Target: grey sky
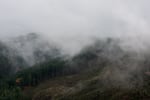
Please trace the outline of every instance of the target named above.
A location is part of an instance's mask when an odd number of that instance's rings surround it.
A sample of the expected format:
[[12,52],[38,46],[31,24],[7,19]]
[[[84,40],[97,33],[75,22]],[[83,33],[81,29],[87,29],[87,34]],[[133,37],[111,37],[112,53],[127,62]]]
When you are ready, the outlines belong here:
[[1,38],[14,36],[31,32],[36,32],[41,34],[55,41],[65,44],[64,46],[67,50],[68,48],[74,49],[80,45],[84,45],[90,42],[90,38],[108,36],[118,37],[125,38],[135,38],[136,40],[140,38],[142,41],[149,40],[150,36],[150,15],[149,11],[150,7],[149,8],[150,0],[0,0],[0,36]]

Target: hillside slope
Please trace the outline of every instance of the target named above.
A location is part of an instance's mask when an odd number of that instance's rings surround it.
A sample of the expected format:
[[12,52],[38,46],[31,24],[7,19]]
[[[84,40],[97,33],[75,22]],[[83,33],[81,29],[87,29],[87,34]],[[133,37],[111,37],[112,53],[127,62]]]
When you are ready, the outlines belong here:
[[[144,52],[138,53],[140,52],[127,51],[122,48],[119,43],[119,40],[110,39],[98,40],[93,43],[93,44],[86,47],[77,54],[72,57],[68,57],[62,56],[57,53],[59,56],[53,56],[50,54],[47,58],[48,52],[42,52],[44,58],[46,57],[46,60],[37,62],[37,63],[30,67],[27,67],[18,71],[10,76],[3,77],[0,85],[0,99],[5,100],[150,100],[150,62],[149,60],[150,56],[149,52]],[[6,63],[9,57],[5,55],[4,58],[7,58],[4,64],[8,66],[9,63]],[[1,70],[4,70],[3,66]],[[34,50],[39,50],[38,48]],[[37,58],[40,60],[40,57]]]
[[95,44],[85,48],[81,53],[73,57],[71,61],[69,61],[69,65],[74,72],[75,70],[75,74],[71,74],[63,76],[59,76],[55,78],[49,80],[43,81],[36,87],[32,88],[29,88],[24,91],[25,95],[29,96],[34,100],[149,100],[150,98],[150,83],[149,66],[148,55],[144,56],[145,55],[141,54],[143,56],[139,57],[138,58],[137,53],[123,51],[116,42],[117,41],[111,40],[110,39],[106,41],[97,41]]

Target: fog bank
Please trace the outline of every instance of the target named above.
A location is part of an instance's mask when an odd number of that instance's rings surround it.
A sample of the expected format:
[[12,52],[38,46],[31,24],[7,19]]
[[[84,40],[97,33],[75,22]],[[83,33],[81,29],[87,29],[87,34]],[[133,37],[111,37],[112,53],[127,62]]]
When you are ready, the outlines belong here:
[[81,50],[80,49],[89,44],[96,38],[113,37],[118,38],[124,41],[124,45],[128,48],[133,48],[139,51],[147,49],[150,44],[149,37],[150,39],[150,33],[149,35],[150,30],[149,26],[150,22],[149,5],[150,1],[146,0],[121,0],[123,1],[117,0],[92,0],[94,1],[88,0],[62,0],[64,1],[58,0],[21,0],[23,1],[15,0],[0,0],[0,38],[4,40],[14,36],[22,35],[33,32],[41,35],[47,38],[47,40],[53,41],[61,45],[64,51],[68,53],[73,54]]

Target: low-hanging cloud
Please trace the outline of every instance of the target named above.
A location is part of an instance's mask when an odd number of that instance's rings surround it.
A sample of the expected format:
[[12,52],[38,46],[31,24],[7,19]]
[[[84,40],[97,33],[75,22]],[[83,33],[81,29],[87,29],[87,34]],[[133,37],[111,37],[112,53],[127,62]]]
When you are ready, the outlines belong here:
[[130,44],[132,48],[137,47],[140,49],[144,49],[150,44],[149,40],[150,36],[150,30],[149,28],[150,22],[149,5],[150,1],[146,0],[88,0],[20,0],[0,0],[0,35],[1,39],[5,39],[7,37],[12,37],[32,32],[38,33],[48,38],[49,39],[61,44],[65,51],[73,53],[79,51],[82,47],[88,44],[92,41],[92,38],[97,38],[110,37],[120,38],[125,41],[125,46]]

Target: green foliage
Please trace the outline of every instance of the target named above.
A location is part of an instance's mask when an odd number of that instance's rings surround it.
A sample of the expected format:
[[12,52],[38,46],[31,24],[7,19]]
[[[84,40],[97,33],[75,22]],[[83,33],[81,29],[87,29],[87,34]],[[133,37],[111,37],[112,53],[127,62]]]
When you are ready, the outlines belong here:
[[52,59],[46,62],[35,65],[33,67],[25,69],[16,73],[17,74],[11,77],[10,76],[8,77],[2,78],[0,82],[0,100],[24,100],[26,99],[22,93],[22,91],[24,88],[25,87],[31,86],[35,86],[40,83],[44,80],[45,80],[61,75],[63,75],[64,68],[66,67],[66,62],[64,60],[57,58],[59,59]]
[[11,66],[7,57],[5,57],[7,56],[3,54],[6,52],[7,52],[7,50],[5,46],[0,42],[0,79],[4,77],[5,75],[9,74],[11,67],[10,69]]
[[63,69],[64,69],[66,65],[65,66],[65,61],[64,61],[60,59],[53,59],[49,61],[41,64],[38,64],[32,67],[21,71],[16,74],[16,78],[19,78],[20,80],[20,84],[18,85],[23,86],[34,86],[41,82],[41,81],[55,77],[59,75],[62,75],[63,73]]
[[0,54],[0,78],[6,77],[7,76],[11,74],[12,66],[7,57],[4,56]]
[[11,88],[4,88],[0,90],[0,100],[23,100],[23,95],[21,93],[21,89],[18,87],[13,87]]

